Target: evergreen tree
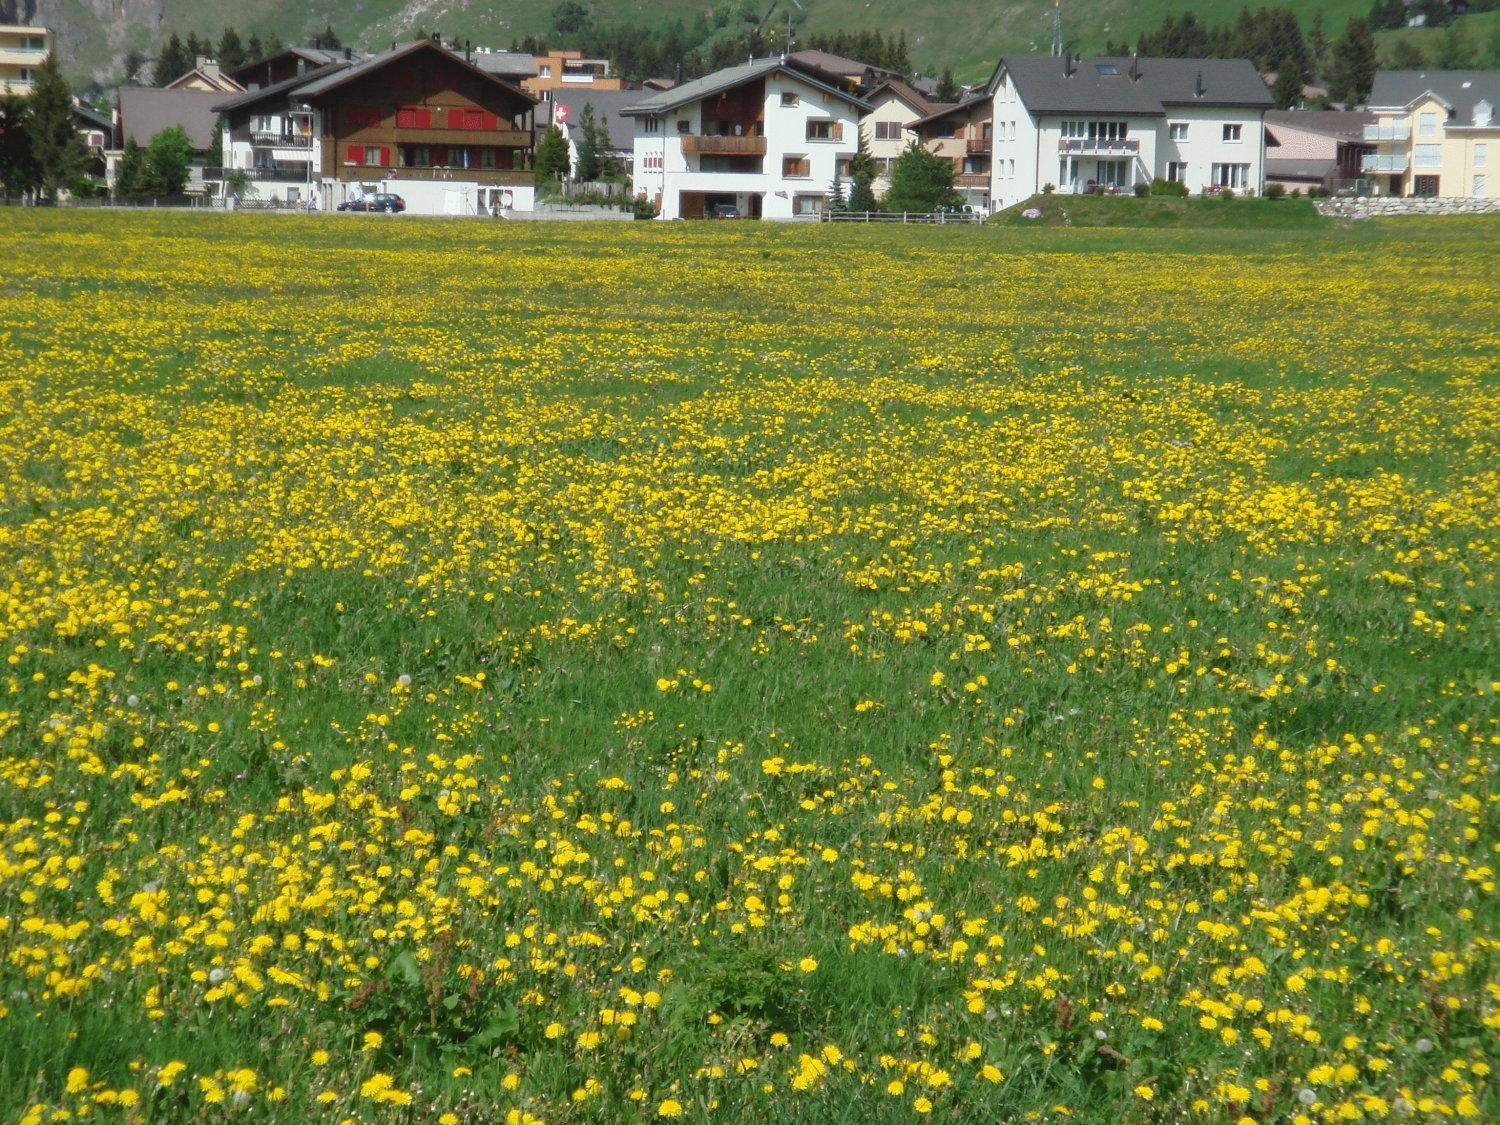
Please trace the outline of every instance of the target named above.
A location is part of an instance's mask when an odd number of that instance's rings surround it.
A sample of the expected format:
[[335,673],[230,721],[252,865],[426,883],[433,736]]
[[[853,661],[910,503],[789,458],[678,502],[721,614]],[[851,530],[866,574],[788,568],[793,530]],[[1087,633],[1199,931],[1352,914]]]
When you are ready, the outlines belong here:
[[72,93],[62,75],[55,51],[49,53],[37,71],[31,95],[27,129],[37,170],[38,186],[45,198],[56,199],[59,190],[71,186],[84,172],[87,166],[87,153],[73,118]]
[[1349,20],[1344,34],[1333,48],[1332,71],[1330,83],[1330,98],[1351,107],[1366,101],[1372,87],[1377,64],[1375,44],[1367,22],[1362,18],[1356,17]]
[[232,70],[251,60],[246,57],[246,51],[237,31],[231,26],[225,28],[220,38],[217,49],[217,60],[222,67],[228,70]]
[[1271,94],[1278,108],[1284,110],[1295,108],[1301,97],[1307,76],[1299,60],[1291,55],[1283,59],[1278,69],[1276,81],[1272,87]]
[[1329,44],[1327,39],[1323,14],[1320,10],[1314,17],[1311,25],[1309,45],[1312,53],[1315,68],[1320,68],[1327,55]]
[[1425,0],[1417,6],[1412,14],[1425,17],[1425,26],[1436,28],[1448,25],[1451,21],[1451,11],[1447,0]]
[[828,202],[828,208],[830,212],[839,213],[848,209],[848,201],[842,175],[836,171],[835,177],[830,187]]
[[182,195],[188,181],[193,153],[191,144],[181,125],[173,125],[153,136],[144,153],[144,167],[142,177],[142,194],[154,197],[166,197]]
[[[552,34],[560,38],[573,36],[588,29],[591,23],[590,12],[577,0],[563,0],[553,10],[551,25]],[[728,13],[727,9],[720,9],[719,13],[727,19]]]
[[132,48],[126,54],[123,65],[122,85],[133,85],[138,81],[146,60],[139,50]]
[[1374,0],[1368,19],[1371,28],[1377,30],[1390,30],[1404,26],[1406,15],[1406,7],[1403,0]]
[[959,100],[961,92],[950,67],[945,67],[939,80],[935,96],[937,102],[953,103]]
[[1488,66],[1495,68],[1500,68],[1500,27],[1490,34],[1487,46]]
[[869,172],[862,170],[856,170],[848,201],[848,211],[862,213],[876,210],[876,203],[872,186],[873,177]]
[[126,141],[120,162],[116,170],[114,193],[117,198],[138,198],[144,195],[144,181],[145,159],[144,152],[132,136]]
[[320,46],[324,49],[331,50],[339,50],[342,46],[342,42],[329,21],[319,37]]
[[252,34],[247,41],[245,47],[245,63],[258,61],[266,56],[266,49],[257,35]]
[[884,205],[888,211],[932,213],[942,207],[957,206],[962,202],[954,189],[954,168],[952,163],[912,142],[894,162],[891,172],[891,186]]
[[535,178],[539,186],[544,185],[549,186],[566,177],[570,170],[570,156],[567,141],[559,127],[554,124],[548,127],[536,148],[534,162]]
[[37,167],[32,148],[30,133],[30,99],[19,95],[0,95],[0,196],[7,198],[24,195],[36,188],[38,181]]
[[1439,69],[1459,70],[1472,68],[1476,65],[1478,56],[1474,45],[1467,36],[1463,35],[1457,25],[1451,25],[1439,39],[1435,52],[1434,65]]
[[1389,58],[1390,69],[1401,70],[1421,70],[1425,65],[1425,59],[1420,47],[1408,39],[1401,39],[1396,41],[1392,48]]
[[194,62],[187,48],[178,35],[174,31],[158,55],[154,64],[150,84],[157,87],[164,87],[183,74],[192,69]]
[[593,103],[586,103],[579,118],[579,135],[577,143],[578,155],[575,176],[579,181],[591,182],[600,179],[601,168],[599,127],[596,122]]
[[286,48],[278,33],[272,32],[266,41],[265,44],[263,57],[269,57],[279,53]]

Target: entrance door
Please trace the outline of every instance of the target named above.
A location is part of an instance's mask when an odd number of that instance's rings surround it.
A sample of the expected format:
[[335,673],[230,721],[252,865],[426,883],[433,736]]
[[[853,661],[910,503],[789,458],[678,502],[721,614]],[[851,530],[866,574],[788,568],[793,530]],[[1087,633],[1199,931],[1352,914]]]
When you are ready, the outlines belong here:
[[704,215],[704,194],[700,192],[681,192],[679,200],[679,216],[684,219],[702,219]]
[[1098,164],[1098,170],[1097,181],[1100,185],[1121,188],[1125,186],[1127,171],[1127,165],[1126,161],[1112,160],[1108,161],[1100,160]]

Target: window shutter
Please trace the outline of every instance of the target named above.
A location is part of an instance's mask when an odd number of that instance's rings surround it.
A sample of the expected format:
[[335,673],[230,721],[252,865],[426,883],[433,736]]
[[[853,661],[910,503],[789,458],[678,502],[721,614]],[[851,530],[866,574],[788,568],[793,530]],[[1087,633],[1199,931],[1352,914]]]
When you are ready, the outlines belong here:
[[396,123],[399,128],[413,128],[416,124],[416,110],[409,108],[400,108],[397,113],[397,119]]
[[380,167],[390,167],[390,151],[388,147],[382,146],[380,150]]
[[417,127],[425,129],[431,127],[431,110],[427,108],[422,108],[417,110],[416,117],[416,123]]
[[449,112],[449,118],[448,127],[452,129],[462,129],[464,126],[464,110],[461,108],[452,108]]
[[495,131],[499,129],[499,122],[498,115],[487,112],[483,114],[483,128],[490,131]]
[[843,135],[843,121],[838,121],[833,124],[832,131],[832,136],[834,140],[841,140]]
[[363,157],[362,147],[358,145],[350,144],[347,150],[347,158],[349,162],[356,164],[362,163],[362,155]]

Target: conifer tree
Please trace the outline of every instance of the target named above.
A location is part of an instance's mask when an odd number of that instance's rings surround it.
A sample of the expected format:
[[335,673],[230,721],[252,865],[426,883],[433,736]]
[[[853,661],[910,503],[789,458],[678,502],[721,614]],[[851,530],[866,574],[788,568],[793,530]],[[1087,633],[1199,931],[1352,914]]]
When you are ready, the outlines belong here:
[[28,129],[40,193],[54,201],[60,190],[70,187],[84,172],[87,166],[87,153],[74,121],[71,91],[61,72],[55,51],[49,53],[37,71],[30,99]]

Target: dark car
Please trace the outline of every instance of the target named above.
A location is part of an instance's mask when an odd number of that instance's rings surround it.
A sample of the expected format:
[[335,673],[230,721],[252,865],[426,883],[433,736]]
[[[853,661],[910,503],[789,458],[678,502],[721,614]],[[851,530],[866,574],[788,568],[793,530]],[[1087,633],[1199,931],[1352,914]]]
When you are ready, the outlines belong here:
[[710,210],[710,217],[718,219],[738,219],[740,216],[737,206],[733,204],[724,203],[720,203],[712,206]]
[[404,212],[406,205],[401,196],[391,193],[377,193],[344,202],[338,205],[337,210],[355,212],[374,212],[395,213]]

